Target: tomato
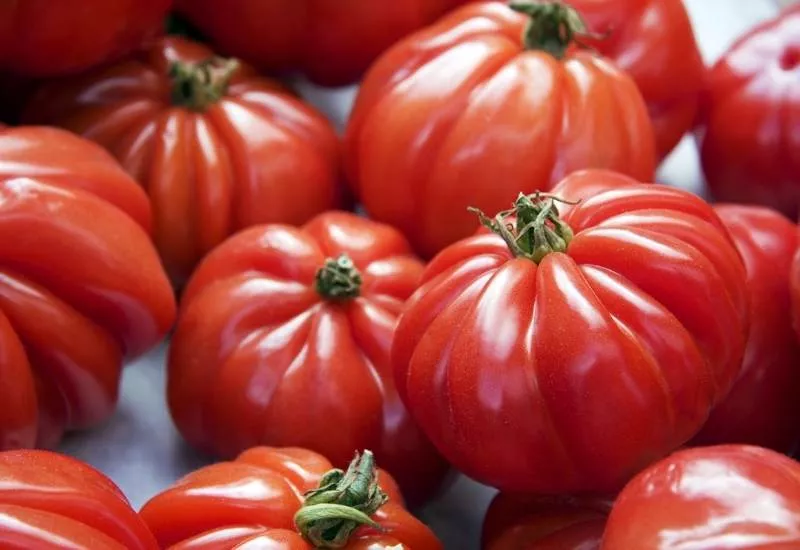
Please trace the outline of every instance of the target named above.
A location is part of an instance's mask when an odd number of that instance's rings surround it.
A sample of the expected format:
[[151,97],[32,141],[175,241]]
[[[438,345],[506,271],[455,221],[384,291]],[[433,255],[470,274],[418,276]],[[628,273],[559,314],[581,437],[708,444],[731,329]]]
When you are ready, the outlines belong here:
[[792,328],[789,286],[789,279],[792,257],[798,246],[798,233],[795,225],[776,212],[762,207],[723,205],[715,208],[732,236],[743,259],[747,272],[747,282],[751,306],[751,325],[741,375],[727,398],[715,408],[703,429],[693,441],[699,444],[744,443],[769,447],[787,453],[796,447],[800,436],[797,420],[800,416],[800,402],[797,390],[800,386],[800,348]]
[[611,504],[608,500],[597,498],[589,498],[522,496],[501,493],[495,497],[490,506],[484,523],[482,548],[486,550],[598,550]]
[[155,221],[155,240],[171,278],[180,287],[204,254],[236,230],[258,223],[302,224],[316,214],[340,204],[338,138],[325,118],[274,82],[258,77],[250,68],[217,58],[205,46],[175,38],[163,39],[139,58],[66,82],[54,83],[29,104],[26,120],[62,126],[95,141],[107,148],[146,189],[152,202]]
[[[684,443],[699,430],[712,407],[726,395],[739,373],[746,335],[748,308],[744,268],[723,223],[707,203],[685,191],[661,185],[641,184],[617,173],[584,170],[568,177],[548,195],[519,196],[513,210],[482,221],[504,236],[481,234],[463,240],[442,251],[426,268],[420,289],[410,298],[397,326],[392,353],[398,391],[415,419],[446,459],[470,477],[506,492],[558,494],[589,492],[605,494],[619,489],[635,472]],[[510,231],[506,225],[511,214],[519,216]],[[562,204],[559,200],[581,201],[578,205]]]
[[17,450],[0,452],[0,546],[7,549],[37,548],[42,550],[68,548],[86,550],[156,550],[158,547],[154,538],[117,486],[104,475],[87,464],[66,456],[42,450]]
[[800,247],[798,247],[792,262],[790,274],[790,286],[792,315],[792,323],[799,341],[800,339]]
[[[418,252],[426,257],[476,230],[476,218],[465,210],[471,205],[492,212],[506,207],[520,191],[546,190],[568,173],[583,168],[610,168],[649,182],[653,176],[655,161],[653,130],[643,101],[633,81],[603,58],[587,52],[573,50],[558,38],[561,31],[550,26],[569,25],[572,32],[578,32],[577,14],[562,5],[547,3],[529,8],[543,11],[524,42],[520,37],[529,18],[501,3],[470,4],[393,47],[376,63],[363,82],[345,136],[345,165],[356,194],[372,217],[400,228]],[[544,52],[536,40],[556,47],[553,53]],[[545,33],[537,39],[534,31]]]
[[405,300],[416,289],[423,267],[401,235],[390,227],[341,211],[320,215],[301,228],[278,225],[258,226],[237,234],[207,256],[185,290],[180,317],[169,352],[168,399],[174,421],[185,438],[196,447],[227,458],[255,445],[302,446],[322,453],[338,466],[345,466],[357,448],[372,448],[381,464],[396,477],[412,502],[424,499],[436,488],[448,468],[407,413],[395,390],[389,355],[394,328]]
[[130,52],[161,32],[164,18],[171,5],[171,0],[63,0],[56,2],[49,0],[26,0],[22,2],[8,1],[0,3],[0,68],[30,76],[49,77],[82,71],[96,65],[108,62]]
[[57,444],[65,430],[85,429],[107,420],[116,405],[123,358],[139,355],[160,341],[173,323],[176,308],[172,290],[149,238],[150,210],[145,194],[105,151],[93,144],[60,129],[22,127],[0,131],[0,343],[0,450],[34,446],[51,447]]
[[773,207],[795,218],[800,210],[800,135],[795,131],[800,117],[800,95],[797,91],[800,73],[800,9],[787,10],[777,18],[759,25],[735,42],[710,71],[702,118],[704,123],[699,135],[702,166],[711,192],[719,200],[760,204]]
[[242,58],[268,71],[300,70],[316,83],[329,86],[337,86],[351,83],[358,79],[377,56],[397,40],[416,29],[433,21],[447,10],[468,0],[405,0],[401,2],[377,2],[371,0],[274,0],[267,2],[260,0],[230,0],[223,5],[216,0],[177,0],[177,9],[225,52]]
[[[353,460],[346,473],[339,470],[331,471],[332,465],[325,457],[306,449],[257,447],[246,451],[232,461],[209,465],[189,474],[145,504],[139,513],[155,535],[161,547],[176,550],[204,550],[228,548],[278,548],[288,550],[309,550],[313,548],[339,548],[370,550],[442,550],[441,544],[427,527],[406,511],[396,485],[390,476],[376,469],[372,453],[367,451]],[[339,510],[324,510],[330,504],[362,513],[362,519],[355,519]]]
[[800,465],[792,459],[773,451],[753,446],[724,445],[685,450],[675,453],[643,471],[626,486],[614,504],[602,542],[601,550],[662,550],[683,548],[695,550],[743,549],[786,550],[800,547]]

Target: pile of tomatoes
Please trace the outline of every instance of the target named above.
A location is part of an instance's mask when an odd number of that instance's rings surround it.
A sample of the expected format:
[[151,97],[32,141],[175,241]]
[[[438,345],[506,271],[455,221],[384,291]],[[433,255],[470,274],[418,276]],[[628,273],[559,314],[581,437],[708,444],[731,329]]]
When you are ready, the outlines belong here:
[[[800,9],[790,8],[741,37],[712,68],[704,65],[682,0],[409,0],[402,2],[318,0],[28,0],[0,4],[0,372],[0,548],[158,549],[318,548],[439,550],[443,543],[408,511],[440,495],[455,471],[499,490],[483,525],[484,550],[800,549],[800,403]],[[96,428],[114,415],[124,364],[166,339],[169,343],[164,403],[183,439],[216,462],[192,472],[135,511],[113,482],[94,468],[55,452],[66,432]],[[695,135],[712,201],[654,181],[656,167],[688,132]],[[344,135],[294,91],[285,75],[298,73],[323,86],[361,83]]]

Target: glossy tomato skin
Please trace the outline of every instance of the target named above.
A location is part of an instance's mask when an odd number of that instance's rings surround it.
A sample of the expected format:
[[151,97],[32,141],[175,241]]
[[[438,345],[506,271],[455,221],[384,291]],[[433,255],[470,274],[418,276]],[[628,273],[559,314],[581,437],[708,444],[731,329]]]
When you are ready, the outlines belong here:
[[64,131],[50,128],[22,127],[0,129],[0,340],[0,450],[27,447],[54,447],[65,430],[87,429],[106,420],[115,409],[123,359],[139,355],[158,343],[173,324],[176,307],[172,290],[147,233],[151,218],[147,197],[136,184],[100,147]]
[[430,257],[449,244],[472,233],[477,227],[475,216],[466,211],[470,205],[491,213],[506,209],[520,191],[546,190],[568,173],[582,168],[609,168],[650,182],[655,168],[654,136],[644,103],[633,81],[603,58],[585,51],[570,52],[562,62],[547,53],[524,50],[521,37],[527,19],[503,4],[491,2],[465,5],[431,26],[396,44],[376,62],[362,83],[345,136],[345,162],[349,181],[371,217],[399,228],[423,257]]
[[[347,465],[356,449],[370,448],[380,464],[397,478],[410,501],[420,502],[436,490],[448,468],[409,416],[395,390],[389,355],[393,330],[405,300],[416,289],[423,267],[401,235],[390,227],[340,211],[320,215],[300,229],[277,225],[255,227],[233,236],[203,261],[184,292],[181,314],[169,352],[168,397],[171,414],[179,430],[193,446],[226,458],[258,444],[303,446],[323,453],[341,468]],[[315,274],[328,257],[334,257],[346,252],[361,272],[363,280],[360,297],[339,302],[325,300],[314,287]]]
[[740,549],[789,550],[800,546],[800,465],[788,457],[760,447],[736,445],[720,445],[679,451],[648,468],[628,483],[614,504],[603,539],[602,550],[663,550],[681,548],[700,550]]
[[727,398],[715,408],[703,429],[692,441],[697,444],[743,443],[772,448],[781,452],[789,452],[796,448],[800,432],[797,421],[800,416],[800,401],[797,397],[797,389],[800,385],[800,349],[792,326],[789,281],[792,258],[798,244],[797,226],[775,211],[764,207],[721,205],[715,208],[731,234],[744,261],[751,306],[750,329],[741,374]]
[[4,548],[27,548],[46,549],[70,548],[90,550],[156,550],[158,547],[154,538],[122,493],[110,479],[87,464],[66,456],[46,451],[33,450],[0,451],[0,545]]
[[739,373],[747,327],[748,306],[743,265],[723,224],[708,204],[684,191],[658,185],[645,185],[609,171],[584,171],[569,176],[552,191],[563,199],[583,201],[575,206],[561,205],[562,217],[576,234],[565,253],[549,253],[538,266],[528,258],[514,258],[500,236],[482,233],[449,246],[427,266],[420,289],[410,299],[397,327],[392,353],[398,391],[414,417],[446,459],[470,477],[508,492],[558,494],[589,492],[604,494],[618,490],[635,472],[684,443],[700,429],[712,406],[725,396]]
[[501,493],[496,496],[489,507],[484,523],[482,537],[482,550],[598,550],[611,504],[610,499],[594,498],[523,496]]
[[777,18],[759,25],[738,40],[710,71],[699,136],[702,165],[710,190],[718,200],[759,204],[773,207],[795,219],[800,206],[800,137],[794,129],[800,116],[800,96],[797,92],[800,81],[800,8],[787,11]]
[[[243,542],[277,539],[284,545],[276,547],[287,550],[311,550],[310,546],[297,533],[292,519],[302,504],[302,494],[317,487],[322,476],[334,466],[323,456],[305,449],[257,447],[244,452],[233,461],[209,465],[189,474],[145,504],[139,513],[157,538],[161,548],[203,550],[232,547]],[[386,549],[441,550],[441,544],[427,527],[406,511],[397,485],[389,475],[380,470],[379,485],[390,498],[372,517],[386,529],[381,535],[365,527],[356,532],[347,549]]]
[[171,278],[177,286],[183,285],[200,258],[236,230],[258,223],[302,224],[318,213],[338,205],[342,197],[339,184],[339,141],[328,121],[275,82],[257,76],[250,67],[242,66],[236,71],[224,97],[201,112],[173,105],[169,67],[174,61],[197,62],[210,58],[214,53],[202,45],[177,38],[165,38],[139,57],[104,70],[44,88],[27,108],[26,120],[62,126],[95,141],[108,149],[147,191],[153,204],[155,240]]
[[30,76],[47,77],[76,73],[113,60],[131,52],[145,42],[161,33],[164,17],[172,4],[171,0],[70,0],[55,2],[48,0],[27,0],[23,2],[0,2],[0,67],[9,71]]
[[269,72],[300,70],[316,83],[327,86],[341,86],[356,81],[378,55],[403,36],[433,21],[442,14],[468,0],[405,0],[401,2],[376,2],[372,0],[282,0],[266,2],[259,0],[230,0],[223,5],[215,0],[177,0],[177,10],[193,23],[223,52],[243,59]]

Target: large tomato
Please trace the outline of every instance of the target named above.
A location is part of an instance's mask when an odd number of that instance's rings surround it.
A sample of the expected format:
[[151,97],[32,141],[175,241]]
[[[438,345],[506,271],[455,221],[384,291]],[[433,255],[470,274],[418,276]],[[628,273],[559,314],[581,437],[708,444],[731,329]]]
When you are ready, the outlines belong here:
[[348,213],[331,212],[319,216],[300,229],[277,225],[253,227],[229,239],[207,256],[185,290],[182,311],[169,353],[168,390],[170,410],[179,429],[192,445],[227,458],[255,445],[303,446],[323,453],[339,467],[346,465],[355,449],[372,448],[382,465],[397,478],[409,498],[417,502],[435,490],[447,468],[407,413],[395,390],[389,354],[394,328],[405,299],[416,289],[424,266],[411,253],[409,245],[395,229]]
[[[493,212],[505,208],[520,191],[547,190],[567,173],[583,168],[610,168],[650,182],[655,166],[653,130],[643,100],[632,79],[596,54],[572,49],[564,36],[581,29],[575,12],[557,2],[529,6],[539,15],[533,20],[501,3],[469,4],[395,46],[376,63],[362,84],[346,134],[346,168],[356,193],[371,216],[400,228],[418,252],[427,257],[475,230],[476,218],[465,210],[471,205]],[[526,20],[532,22],[523,41]]]
[[788,452],[795,448],[800,438],[800,400],[797,393],[800,388],[800,349],[792,329],[789,280],[792,257],[798,245],[798,235],[796,226],[777,212],[761,207],[724,205],[715,208],[730,232],[744,261],[751,306],[750,329],[741,375],[727,398],[715,408],[703,429],[693,441],[698,444],[743,443],[770,447],[783,452]]
[[795,253],[791,267],[790,276],[790,286],[792,313],[792,322],[798,339],[800,342],[800,246],[799,246]]
[[399,491],[391,477],[375,468],[374,458],[369,451],[354,459],[346,472],[331,470],[332,464],[321,455],[304,449],[258,447],[246,451],[231,462],[223,462],[204,467],[188,475],[144,505],[139,513],[155,535],[161,547],[173,550],[217,550],[223,548],[279,548],[283,550],[310,550],[314,548],[345,548],[349,550],[442,550],[442,545],[428,528],[405,510]]
[[147,196],[103,149],[67,132],[51,128],[21,127],[0,131],[0,343],[0,449],[37,446],[50,447],[58,443],[64,430],[84,429],[102,422],[112,414],[116,403],[123,359],[143,353],[162,339],[174,320],[175,304],[172,290],[148,236],[150,213]]
[[795,218],[800,210],[800,135],[796,130],[800,112],[800,95],[797,91],[797,76],[800,69],[800,8],[793,8],[775,19],[759,25],[738,40],[710,71],[702,118],[704,125],[699,133],[702,165],[709,187],[718,200],[763,204],[775,208]]
[[500,493],[491,503],[484,522],[482,537],[482,550],[598,550],[607,518],[612,503],[607,499],[593,498],[522,496]]
[[105,146],[146,189],[153,205],[156,243],[171,278],[180,286],[203,255],[237,229],[258,223],[303,223],[318,213],[339,204],[339,141],[326,119],[272,81],[260,78],[249,67],[215,57],[205,46],[175,38],[161,40],[142,56],[99,72],[56,83],[43,90],[28,107],[26,120],[63,126]]
[[[739,373],[747,328],[748,305],[744,268],[726,229],[708,203],[685,191],[660,185],[637,183],[623,175],[602,171],[584,171],[569,176],[553,190],[554,196],[582,202],[572,207],[546,195],[519,196],[513,210],[482,220],[503,236],[483,233],[461,241],[442,251],[426,268],[421,287],[409,301],[396,330],[392,353],[398,390],[414,417],[443,455],[467,475],[504,491],[558,494],[584,491],[606,493],[619,489],[635,472],[689,440],[701,428],[711,408],[725,396]],[[517,223],[506,226],[513,214]]]
[[409,0],[386,2],[371,0],[231,0],[221,3],[217,0],[177,0],[177,9],[215,43],[222,51],[242,58],[268,71],[301,70],[317,83],[330,86],[348,84],[358,79],[377,56],[401,37],[433,21],[447,10],[468,0]]
[[153,536],[116,485],[104,475],[86,464],[66,456],[46,451],[20,450],[0,452],[0,546],[5,549],[57,550],[65,548],[87,550],[157,550],[158,546]]
[[25,75],[45,77],[78,72],[119,57],[135,49],[147,39],[161,33],[165,16],[173,0],[32,0],[0,2],[0,68]]
[[770,450],[751,446],[726,445],[714,447],[704,447],[680,451],[651,466],[628,483],[614,504],[603,538],[601,550],[672,550],[681,549],[704,550],[736,549],[789,550],[800,548],[800,464],[785,456]]

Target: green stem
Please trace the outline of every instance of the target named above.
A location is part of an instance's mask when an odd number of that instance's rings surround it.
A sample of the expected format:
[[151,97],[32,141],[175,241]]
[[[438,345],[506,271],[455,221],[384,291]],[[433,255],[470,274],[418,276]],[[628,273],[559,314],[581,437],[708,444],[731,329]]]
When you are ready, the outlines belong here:
[[169,75],[172,82],[171,98],[174,105],[188,108],[195,111],[202,112],[225,96],[231,79],[240,66],[236,59],[226,59],[218,57],[213,57],[197,63],[177,61],[170,66]]
[[345,253],[334,259],[330,258],[326,260],[324,265],[316,272],[315,283],[316,289],[325,299],[336,300],[347,300],[359,296],[362,280],[360,273],[350,258]]
[[336,469],[325,474],[320,482],[319,487],[306,494],[304,504],[294,517],[295,525],[302,536],[316,548],[342,548],[347,544],[352,534],[360,527],[365,525],[377,530],[383,530],[382,526],[370,518],[389,498],[379,487],[377,481],[377,471],[373,454],[367,450],[361,456],[357,453],[346,472]]
[[570,6],[559,1],[511,0],[510,9],[529,16],[529,20],[523,33],[523,42],[526,49],[546,51],[558,59],[563,59],[571,44],[576,43],[580,45],[579,38],[585,36],[590,36],[585,23],[577,11]]

